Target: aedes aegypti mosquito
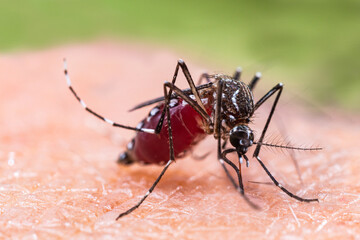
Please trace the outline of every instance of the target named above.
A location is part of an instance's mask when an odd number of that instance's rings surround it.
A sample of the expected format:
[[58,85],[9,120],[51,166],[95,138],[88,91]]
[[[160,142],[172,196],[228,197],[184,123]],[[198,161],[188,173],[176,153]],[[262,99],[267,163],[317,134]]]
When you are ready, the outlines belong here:
[[[64,71],[68,86],[70,90],[86,111],[115,127],[129,129],[137,132],[136,136],[130,141],[125,152],[118,159],[118,164],[129,165],[136,162],[147,164],[166,164],[163,169],[148,191],[136,205],[119,215],[116,220],[136,210],[154,189],[168,168],[177,158],[181,157],[197,143],[207,135],[212,134],[217,141],[217,157],[231,183],[249,205],[255,208],[259,208],[256,204],[252,203],[244,193],[241,171],[241,165],[244,159],[248,168],[249,160],[246,154],[249,147],[255,143],[256,147],[253,156],[259,163],[276,186],[291,197],[303,202],[319,201],[315,198],[309,199],[300,197],[290,192],[277,181],[264,164],[259,156],[262,145],[266,146],[299,150],[318,150],[322,148],[302,148],[286,145],[277,145],[264,142],[264,138],[283,89],[283,84],[279,83],[270,90],[255,103],[252,91],[262,75],[257,72],[248,85],[240,80],[241,68],[237,69],[233,76],[229,76],[221,74],[210,75],[205,73],[201,75],[198,86],[195,84],[184,61],[180,59],[177,63],[172,81],[163,83],[164,96],[150,100],[133,107],[131,111],[150,105],[158,103],[149,113],[148,117],[144,119],[135,127],[123,125],[112,121],[91,110],[77,94],[72,87],[67,68],[66,60],[64,60]],[[255,141],[252,129],[248,126],[255,111],[276,92],[275,99],[259,140]],[[175,84],[180,67],[189,85],[189,89],[181,90]],[[238,167],[227,158],[227,154],[235,152],[238,157]],[[235,170],[237,177],[237,183],[226,168],[226,164]],[[225,150],[228,140],[233,147]],[[202,80],[206,80],[206,84],[201,84]],[[166,121],[167,128],[163,127]]]

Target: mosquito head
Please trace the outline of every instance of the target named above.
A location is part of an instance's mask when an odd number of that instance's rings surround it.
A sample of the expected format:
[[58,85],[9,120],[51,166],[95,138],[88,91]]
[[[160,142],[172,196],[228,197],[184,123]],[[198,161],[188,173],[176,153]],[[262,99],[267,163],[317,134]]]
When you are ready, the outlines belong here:
[[230,140],[231,144],[235,147],[238,153],[238,154],[243,155],[245,154],[250,146],[253,145],[254,137],[252,130],[249,127],[245,125],[239,125],[235,127],[230,131]]

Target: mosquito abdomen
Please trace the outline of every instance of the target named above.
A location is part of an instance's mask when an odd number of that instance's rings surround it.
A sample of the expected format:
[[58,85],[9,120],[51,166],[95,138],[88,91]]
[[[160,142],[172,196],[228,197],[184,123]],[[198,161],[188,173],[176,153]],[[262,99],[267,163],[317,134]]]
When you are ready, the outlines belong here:
[[[200,140],[204,138],[206,134],[203,128],[203,121],[200,115],[189,105],[181,99],[172,99],[170,105],[170,114],[174,145],[175,158],[178,159],[182,154],[188,150]],[[165,116],[164,125],[159,134],[150,134],[142,132],[138,132],[134,138],[128,143],[126,152],[120,155],[118,162],[122,164],[128,165],[134,162],[137,162],[145,164],[165,164],[169,159],[168,130],[166,117]],[[143,119],[138,125],[139,128],[155,129],[158,122],[161,116],[161,113],[165,105],[162,103],[151,110],[147,118]]]

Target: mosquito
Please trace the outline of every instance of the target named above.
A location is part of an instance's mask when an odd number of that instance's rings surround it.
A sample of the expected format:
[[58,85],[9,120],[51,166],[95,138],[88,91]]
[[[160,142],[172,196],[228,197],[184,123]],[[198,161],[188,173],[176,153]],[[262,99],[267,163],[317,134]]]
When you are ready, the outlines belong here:
[[[244,161],[249,168],[248,147],[256,145],[253,156],[259,163],[275,185],[292,198],[302,202],[318,202],[318,198],[303,198],[289,191],[278,182],[265,165],[259,155],[262,146],[285,148],[295,150],[318,150],[322,148],[303,148],[287,145],[278,145],[264,142],[264,138],[281,95],[283,88],[283,83],[278,83],[255,103],[252,91],[261,77],[261,73],[256,73],[252,80],[247,84],[240,80],[242,69],[238,68],[232,76],[221,74],[210,75],[206,73],[202,74],[197,85],[195,85],[187,66],[183,60],[178,60],[172,80],[163,84],[164,96],[147,101],[137,105],[130,110],[131,111],[157,103],[157,104],[141,122],[135,127],[120,124],[109,119],[88,108],[84,101],[79,97],[72,86],[68,72],[66,60],[64,58],[64,72],[69,89],[85,110],[112,126],[132,130],[137,132],[134,138],[128,143],[126,151],[119,156],[118,163],[124,165],[130,165],[134,163],[165,165],[160,174],[146,193],[136,205],[118,215],[117,220],[131,213],[138,208],[153,191],[169,167],[177,159],[182,157],[207,135],[213,135],[217,142],[217,158],[231,183],[249,205],[255,209],[260,209],[245,195],[241,172],[241,165]],[[253,130],[248,126],[255,111],[274,94],[276,95],[266,122],[259,139],[255,142]],[[180,68],[189,86],[187,89],[180,89],[175,85]],[[237,153],[238,165],[229,160],[227,155],[231,153]],[[226,166],[231,167],[237,174],[236,181],[232,176]],[[227,142],[231,142],[232,148],[226,148]]]

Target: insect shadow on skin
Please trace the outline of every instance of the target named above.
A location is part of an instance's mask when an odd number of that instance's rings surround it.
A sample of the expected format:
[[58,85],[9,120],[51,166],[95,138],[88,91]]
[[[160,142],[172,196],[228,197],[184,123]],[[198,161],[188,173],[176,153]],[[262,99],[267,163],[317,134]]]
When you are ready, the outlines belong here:
[[[304,148],[287,145],[271,144],[263,141],[283,89],[283,84],[279,83],[271,89],[255,103],[252,92],[260,78],[261,74],[257,72],[249,84],[240,81],[241,71],[239,67],[232,76],[222,74],[210,75],[206,73],[202,74],[196,86],[184,61],[180,59],[177,63],[173,77],[171,82],[165,82],[163,86],[164,96],[147,101],[137,105],[130,110],[131,111],[157,103],[157,106],[150,111],[148,116],[135,127],[120,124],[106,118],[90,109],[74,90],[68,73],[66,60],[64,58],[64,72],[69,89],[85,110],[100,119],[116,127],[132,130],[137,132],[136,136],[128,143],[126,151],[119,156],[118,164],[129,165],[137,162],[145,164],[166,164],[160,174],[147,192],[138,203],[118,216],[116,220],[132,212],[139,207],[154,189],[171,164],[177,159],[181,157],[197,143],[207,135],[213,135],[217,142],[217,156],[218,160],[232,184],[248,204],[255,209],[260,209],[245,195],[241,172],[241,165],[244,160],[249,168],[249,159],[246,154],[249,147],[255,143],[256,147],[253,156],[259,163],[275,185],[291,197],[303,202],[319,201],[317,198],[302,198],[292,193],[282,186],[273,176],[262,161],[259,155],[262,146],[281,148],[286,149],[312,151],[322,148]],[[255,111],[274,94],[276,95],[266,122],[259,139],[255,141],[252,129],[248,126]],[[189,85],[188,89],[180,89],[175,85],[179,69],[181,69]],[[236,153],[238,157],[238,166],[226,157],[231,153]],[[237,174],[236,181],[229,173],[227,166],[231,167]],[[229,141],[233,148],[225,149]]]

